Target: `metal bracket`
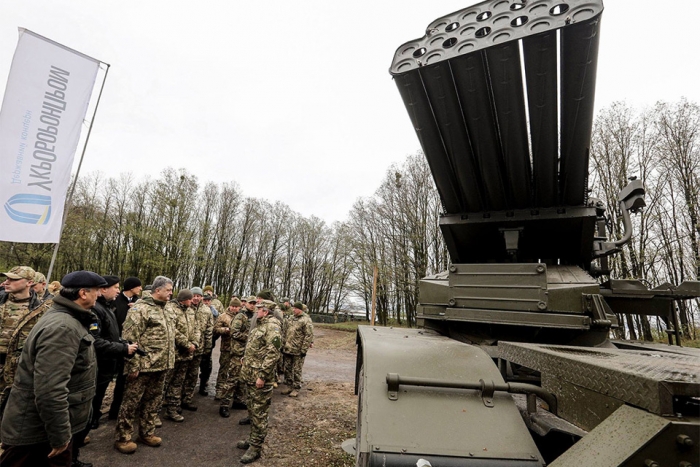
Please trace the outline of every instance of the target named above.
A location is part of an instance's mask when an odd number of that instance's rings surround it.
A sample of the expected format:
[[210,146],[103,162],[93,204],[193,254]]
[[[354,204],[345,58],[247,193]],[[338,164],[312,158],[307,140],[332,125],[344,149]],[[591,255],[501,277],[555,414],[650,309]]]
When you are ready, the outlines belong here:
[[398,395],[400,380],[399,375],[395,373],[388,373],[386,377],[388,388],[388,399],[394,401],[398,400]]
[[493,398],[495,391],[495,382],[491,381],[487,383],[482,379],[479,380],[481,387],[481,394],[482,400],[485,406],[490,408],[494,407]]

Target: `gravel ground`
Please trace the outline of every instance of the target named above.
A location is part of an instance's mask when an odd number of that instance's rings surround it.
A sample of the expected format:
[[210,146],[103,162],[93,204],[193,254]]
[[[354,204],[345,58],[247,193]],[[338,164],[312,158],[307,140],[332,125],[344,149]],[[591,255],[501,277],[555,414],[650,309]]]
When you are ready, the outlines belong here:
[[[341,450],[340,445],[345,439],[354,437],[357,399],[354,395],[355,334],[315,326],[315,347],[308,352],[304,368],[304,384],[298,399],[280,395],[284,385],[275,390],[270,411],[270,428],[261,459],[252,464],[259,467],[293,467],[297,466],[352,467],[355,460]],[[131,455],[121,454],[113,448],[115,422],[103,417],[101,426],[90,433],[91,443],[81,450],[81,461],[93,463],[97,467],[165,466],[169,467],[205,465],[209,467],[242,465],[237,461],[244,452],[235,447],[236,442],[247,437],[250,427],[238,425],[237,421],[246,415],[245,411],[235,410],[227,420],[218,415],[218,402],[213,399],[214,386],[218,369],[218,341],[214,353],[214,370],[208,386],[210,396],[204,397],[195,394],[195,402],[199,407],[199,411],[182,413],[187,418],[182,424],[163,420],[164,426],[156,431],[163,439],[163,444],[155,449],[139,443],[137,451]]]

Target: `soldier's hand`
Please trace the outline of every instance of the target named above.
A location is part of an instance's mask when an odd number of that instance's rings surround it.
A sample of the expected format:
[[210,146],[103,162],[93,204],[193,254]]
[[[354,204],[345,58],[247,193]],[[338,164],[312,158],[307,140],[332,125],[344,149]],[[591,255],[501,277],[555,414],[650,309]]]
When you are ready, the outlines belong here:
[[56,456],[60,454],[66,450],[70,442],[70,439],[66,444],[58,448],[52,448],[51,452],[48,454],[48,458],[51,458]]
[[138,344],[136,343],[130,343],[132,344],[128,344],[127,348],[128,354],[129,355],[133,355],[138,347]]
[[193,344],[192,343],[189,347],[189,353],[194,353],[196,349],[196,346]]
[[131,373],[127,376],[127,380],[130,381],[135,381],[139,374],[139,371],[134,371],[136,372]]
[[265,383],[265,382],[263,379],[259,378],[257,378],[256,383],[256,388],[260,389],[264,387]]

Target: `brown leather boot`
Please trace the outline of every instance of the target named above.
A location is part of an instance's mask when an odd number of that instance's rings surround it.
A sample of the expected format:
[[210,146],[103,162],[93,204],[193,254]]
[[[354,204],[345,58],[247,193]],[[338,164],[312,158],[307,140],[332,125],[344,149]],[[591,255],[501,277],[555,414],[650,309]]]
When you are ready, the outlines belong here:
[[293,390],[293,388],[289,386],[287,386],[287,388],[282,391],[281,392],[282,395],[289,395]]
[[251,463],[260,458],[261,452],[260,448],[251,445],[246,452],[241,458],[240,461],[242,464],[246,464]]
[[137,448],[137,444],[132,441],[127,441],[124,440],[120,441],[116,441],[114,444],[115,449],[122,453],[127,454],[131,454],[135,452]]
[[151,436],[140,436],[140,438],[141,442],[142,442],[148,446],[152,447],[156,447],[160,446],[162,442],[162,438],[159,437],[154,435],[149,435]]

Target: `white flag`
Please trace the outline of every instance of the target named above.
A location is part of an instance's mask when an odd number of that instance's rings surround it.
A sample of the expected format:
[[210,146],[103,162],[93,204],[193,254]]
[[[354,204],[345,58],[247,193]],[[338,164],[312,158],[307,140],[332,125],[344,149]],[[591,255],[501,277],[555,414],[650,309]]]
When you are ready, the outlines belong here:
[[74,156],[99,67],[99,61],[56,43],[20,27],[18,45],[13,59],[0,115],[0,205],[0,241],[35,243],[59,243],[63,212]]

